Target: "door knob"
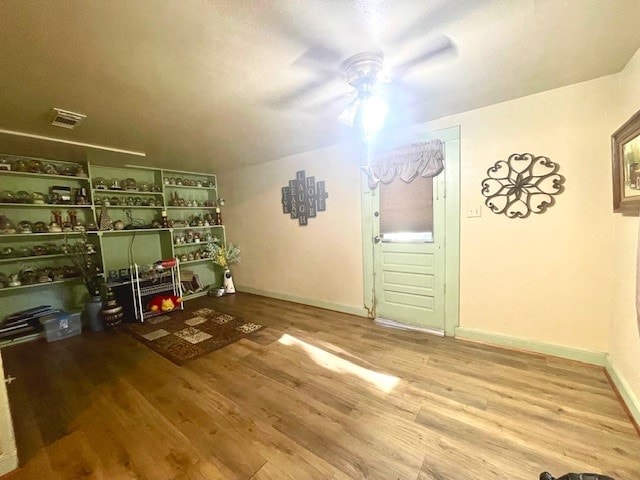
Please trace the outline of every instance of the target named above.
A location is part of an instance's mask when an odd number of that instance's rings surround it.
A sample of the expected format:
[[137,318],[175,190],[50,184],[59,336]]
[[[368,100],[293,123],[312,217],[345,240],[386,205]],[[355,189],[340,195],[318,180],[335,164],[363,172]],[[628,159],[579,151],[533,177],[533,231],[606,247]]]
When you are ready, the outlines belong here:
[[378,235],[376,235],[373,240],[374,240],[374,244],[375,242],[376,244],[380,242],[381,241],[381,237]]

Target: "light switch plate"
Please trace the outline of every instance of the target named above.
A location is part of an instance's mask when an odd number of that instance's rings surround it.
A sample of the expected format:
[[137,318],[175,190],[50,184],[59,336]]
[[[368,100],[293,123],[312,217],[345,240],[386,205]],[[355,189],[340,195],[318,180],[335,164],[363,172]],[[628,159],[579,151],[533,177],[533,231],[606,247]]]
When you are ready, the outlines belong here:
[[481,207],[479,206],[471,206],[473,207],[468,207],[467,213],[467,217],[469,218],[474,217],[481,217]]

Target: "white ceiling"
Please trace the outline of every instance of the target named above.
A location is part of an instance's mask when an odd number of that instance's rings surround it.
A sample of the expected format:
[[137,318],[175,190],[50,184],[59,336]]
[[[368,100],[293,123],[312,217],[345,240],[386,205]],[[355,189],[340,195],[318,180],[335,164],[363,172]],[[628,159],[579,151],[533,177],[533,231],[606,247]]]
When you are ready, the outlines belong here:
[[[411,88],[404,101],[394,105],[393,126],[411,124],[618,72],[640,46],[640,0],[315,0],[242,1],[238,0],[1,0],[0,5],[0,128],[146,152],[144,159],[115,156],[105,161],[152,165],[190,170],[226,170],[318,148],[353,138],[354,132],[335,119],[347,100],[317,109],[325,99],[348,90],[341,79],[332,74],[342,60],[360,51],[378,49],[385,54],[385,64],[393,66],[436,47],[446,34],[456,47],[404,75],[397,89]],[[78,156],[52,144],[0,135],[2,152]],[[86,114],[88,118],[76,130],[68,131],[50,125],[53,106]],[[313,81],[324,85],[316,94],[297,99],[286,96]],[[324,63],[310,61],[324,51]]]

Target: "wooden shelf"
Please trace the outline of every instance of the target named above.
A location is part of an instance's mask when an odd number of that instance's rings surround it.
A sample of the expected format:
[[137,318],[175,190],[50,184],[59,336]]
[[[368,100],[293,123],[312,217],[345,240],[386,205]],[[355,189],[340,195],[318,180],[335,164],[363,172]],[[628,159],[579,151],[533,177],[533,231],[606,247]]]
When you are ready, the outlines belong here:
[[71,180],[84,181],[88,182],[89,180],[88,176],[86,177],[72,176],[68,175],[52,174],[39,173],[21,172],[14,171],[0,170],[0,176],[3,175],[21,176],[26,177],[39,178],[52,179],[50,178],[59,179],[66,179]]
[[181,266],[191,264],[201,263],[203,262],[212,261],[212,258],[201,258],[201,259],[182,261],[180,261],[179,265]]
[[[118,209],[122,210],[131,209],[147,209],[164,210],[165,206],[148,206],[122,205],[107,205],[106,208],[109,209]],[[97,208],[102,208],[102,205],[96,205]]]
[[211,225],[207,226],[197,226],[177,227],[171,227],[171,230],[189,230],[199,229],[220,228],[224,228],[224,225]]
[[196,210],[215,210],[216,207],[192,207],[184,206],[186,207],[167,206],[166,209],[179,210],[191,210],[189,209]]
[[194,242],[178,244],[174,243],[173,246],[176,247],[181,248],[179,247],[198,246],[206,246],[208,242],[204,242],[200,241],[202,242]]
[[93,188],[94,195],[99,195],[103,193],[121,194],[125,194],[129,196],[146,195],[161,195],[164,193],[160,192],[139,191],[137,190],[119,190],[103,189],[99,189]]
[[108,234],[106,235],[115,234],[139,233],[150,233],[161,232],[165,231],[168,232],[171,230],[167,228],[140,228],[136,229],[132,229],[112,230],[105,230],[98,232],[101,234]]
[[0,288],[0,294],[3,292],[32,288],[58,284],[63,283],[81,280],[81,277],[75,277],[69,278],[49,282],[35,283],[26,285],[22,285],[13,287],[8,287]]
[[[16,234],[0,234],[0,239],[7,238],[11,238],[15,237],[24,239],[25,238],[29,238],[53,236],[75,236],[82,235],[83,232],[77,232],[73,232],[45,233]],[[95,234],[99,232],[93,231],[89,231],[85,234]]]
[[199,190],[203,190],[214,191],[218,189],[215,187],[205,187],[189,186],[185,185],[169,184],[164,184],[164,188],[171,188],[184,189]]
[[68,208],[66,209],[87,208],[92,208],[91,204],[78,205],[74,204],[36,204],[14,203],[0,202],[0,207],[21,208],[46,208],[61,209]]
[[35,255],[19,257],[15,257],[0,259],[0,263],[17,263],[25,261],[31,261],[56,258],[67,257],[67,254],[51,254],[47,255]]

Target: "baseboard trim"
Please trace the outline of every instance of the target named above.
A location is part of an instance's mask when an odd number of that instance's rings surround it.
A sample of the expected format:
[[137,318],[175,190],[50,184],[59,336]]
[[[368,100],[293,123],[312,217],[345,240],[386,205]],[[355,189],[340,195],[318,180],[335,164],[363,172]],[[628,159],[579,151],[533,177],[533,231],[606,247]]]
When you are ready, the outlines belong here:
[[639,434],[640,434],[640,401],[631,389],[625,379],[620,375],[615,367],[611,362],[609,356],[607,356],[605,367],[605,370],[609,379],[623,402]]
[[269,291],[241,285],[236,285],[236,290],[238,291],[277,299],[307,305],[354,315],[364,317],[368,316],[367,310],[363,307],[357,307],[304,297]]
[[607,360],[607,354],[604,352],[596,352],[578,349],[531,340],[483,331],[461,327],[455,328],[455,337],[460,339],[496,345],[514,349],[529,351],[554,356],[598,366],[604,367]]

